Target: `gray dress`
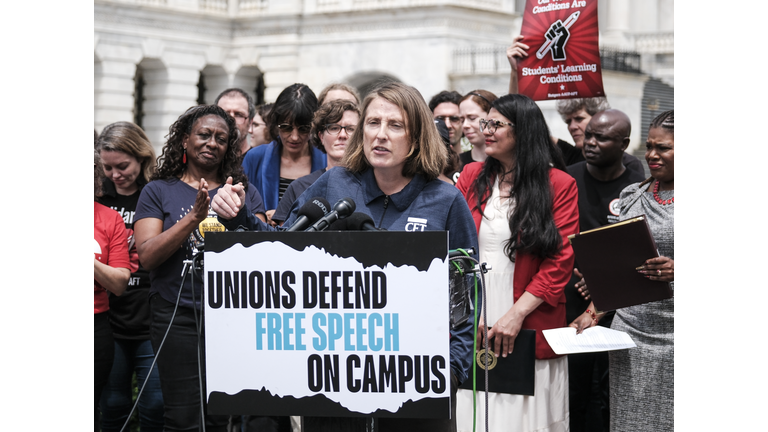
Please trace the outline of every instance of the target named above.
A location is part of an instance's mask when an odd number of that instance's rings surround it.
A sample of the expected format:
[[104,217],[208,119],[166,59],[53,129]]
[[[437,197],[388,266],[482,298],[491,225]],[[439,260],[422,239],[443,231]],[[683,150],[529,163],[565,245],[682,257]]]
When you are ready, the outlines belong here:
[[[610,431],[670,431],[674,429],[674,298],[630,307],[618,309],[611,328],[628,333],[636,344],[636,348],[611,352],[609,369],[610,395]],[[674,259],[674,204],[661,205],[654,198],[652,192],[646,192],[648,186],[637,183],[624,188],[620,196],[620,219],[624,220],[645,214],[660,255]],[[672,198],[675,191],[659,191],[661,200]]]

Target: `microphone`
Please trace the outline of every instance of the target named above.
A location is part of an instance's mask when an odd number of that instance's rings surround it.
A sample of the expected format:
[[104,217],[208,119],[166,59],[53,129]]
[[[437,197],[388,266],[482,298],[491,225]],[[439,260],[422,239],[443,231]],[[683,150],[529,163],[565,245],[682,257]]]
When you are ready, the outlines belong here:
[[348,218],[339,219],[329,225],[329,227],[325,230],[330,231],[345,231],[348,229],[347,222]]
[[321,197],[314,197],[303,205],[299,210],[297,219],[286,231],[291,232],[298,231],[302,231],[319,219],[328,214],[328,210],[330,206],[329,202],[325,199]]
[[349,216],[345,219],[346,223],[345,229],[349,230],[358,231],[386,231],[386,230],[377,228],[374,223],[371,217],[364,213],[359,212],[355,212]]
[[325,231],[331,224],[339,219],[345,218],[354,212],[356,207],[354,201],[348,197],[340,200],[335,203],[332,211],[321,218],[311,226],[304,231],[306,232]]

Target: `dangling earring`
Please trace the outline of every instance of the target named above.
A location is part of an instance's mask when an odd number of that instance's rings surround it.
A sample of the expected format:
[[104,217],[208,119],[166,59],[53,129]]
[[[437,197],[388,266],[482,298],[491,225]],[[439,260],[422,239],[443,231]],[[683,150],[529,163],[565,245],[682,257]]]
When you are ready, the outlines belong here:
[[183,160],[183,164],[186,164],[187,162],[187,156],[186,149],[184,149]]

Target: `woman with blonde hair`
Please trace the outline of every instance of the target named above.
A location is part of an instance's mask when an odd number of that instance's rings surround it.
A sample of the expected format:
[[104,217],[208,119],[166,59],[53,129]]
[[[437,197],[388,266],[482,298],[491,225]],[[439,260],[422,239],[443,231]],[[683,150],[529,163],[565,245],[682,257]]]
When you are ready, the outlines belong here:
[[335,100],[347,100],[357,105],[360,103],[360,96],[356,89],[346,84],[340,83],[332,83],[325,87],[318,96],[318,106],[321,106],[328,102]]
[[[132,376],[136,373],[138,388],[145,387],[139,400],[139,419],[142,431],[161,431],[163,426],[163,401],[157,368],[149,373],[154,356],[149,334],[150,318],[148,296],[150,287],[149,272],[140,265],[135,247],[130,247],[131,261],[138,268],[132,272],[128,290],[120,297],[109,294],[109,316],[114,335],[115,355],[109,379],[102,394],[100,405],[102,413],[102,431],[119,431],[125,423],[131,410],[133,393]],[[100,156],[104,178],[102,185],[103,194],[97,201],[121,214],[131,243],[133,246],[133,218],[141,191],[148,182],[155,170],[155,153],[147,136],[140,127],[130,122],[116,122],[105,127],[97,141],[97,150]]]
[[482,162],[486,159],[485,146],[485,137],[480,128],[479,120],[486,117],[491,108],[491,104],[497,99],[496,95],[486,90],[478,89],[466,94],[461,100],[459,104],[460,116],[463,120],[462,127],[462,132],[472,146],[471,150],[460,154],[461,168],[472,162]]

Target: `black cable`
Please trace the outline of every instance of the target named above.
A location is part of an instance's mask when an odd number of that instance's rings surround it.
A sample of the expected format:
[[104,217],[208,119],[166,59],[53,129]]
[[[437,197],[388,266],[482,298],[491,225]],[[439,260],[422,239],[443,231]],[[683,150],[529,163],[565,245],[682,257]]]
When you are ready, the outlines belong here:
[[[191,284],[193,317],[194,315],[197,337],[197,348],[198,370],[199,391],[200,397],[200,409],[202,432],[205,432],[205,421],[204,398],[204,392],[202,380],[201,341],[201,334],[202,330],[201,325],[202,321],[202,317],[198,321],[198,312],[195,305],[196,301],[194,288],[195,262],[201,255],[201,253],[199,253],[193,257],[191,266],[189,271],[192,273]],[[201,298],[201,312],[202,310],[202,300]]]
[[[473,272],[475,275],[475,281],[477,281],[477,273],[480,272],[480,282],[483,299],[482,304],[483,320],[486,324],[484,327],[484,336],[485,360],[488,365],[489,350],[487,334],[487,300],[484,276],[485,272],[485,267],[480,265],[479,261],[468,255],[465,256],[454,257],[449,260],[453,261],[465,259],[475,264]],[[485,381],[485,431],[489,432],[489,415],[488,408],[489,404],[488,393],[488,370],[487,365],[484,369]],[[473,375],[475,369],[476,355],[473,354]],[[476,392],[473,388],[473,405],[475,404],[476,396]],[[473,414],[473,431],[477,425]],[[475,289],[475,306],[477,303],[477,292]],[[476,336],[474,333],[473,336],[476,341]],[[475,322],[476,320],[476,311],[475,313]]]
[[182,279],[173,312],[170,321],[156,353],[154,353],[154,358],[144,381],[137,395],[136,400],[125,422],[120,431],[121,432],[125,431],[129,423],[131,418],[137,407],[141,396],[157,361],[165,341],[170,331],[173,321],[175,318],[180,301],[181,294],[186,276],[188,272],[184,271],[182,275]]

